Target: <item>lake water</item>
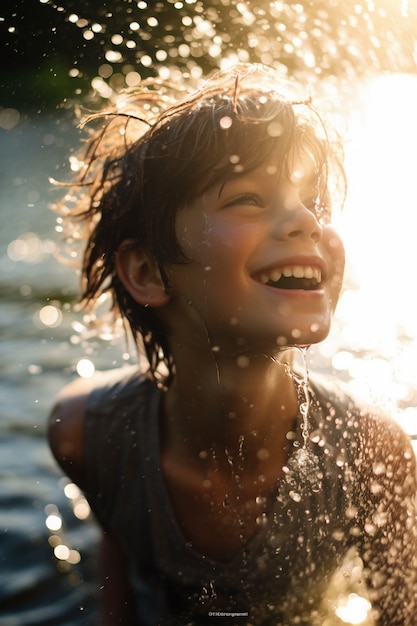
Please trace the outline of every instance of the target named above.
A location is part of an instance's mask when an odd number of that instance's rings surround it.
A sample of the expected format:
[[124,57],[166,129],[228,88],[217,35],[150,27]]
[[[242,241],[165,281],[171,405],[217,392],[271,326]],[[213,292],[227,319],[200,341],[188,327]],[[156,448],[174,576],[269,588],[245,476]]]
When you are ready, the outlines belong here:
[[[83,499],[68,485],[50,454],[45,438],[45,425],[54,394],[76,374],[77,363],[86,355],[99,368],[110,368],[123,362],[122,346],[86,344],[73,328],[74,316],[66,310],[78,288],[73,272],[59,263],[52,254],[55,235],[55,217],[47,205],[56,198],[47,178],[65,179],[67,155],[78,139],[70,121],[64,114],[20,120],[10,131],[0,130],[0,298],[1,359],[0,404],[0,626],[84,626],[96,624],[95,582],[97,529],[87,514]],[[417,308],[415,287],[410,288],[417,260],[415,237],[417,231],[415,174],[417,163],[417,126],[416,122],[417,84],[416,77],[395,77],[383,87],[374,84],[366,96],[373,107],[352,118],[357,140],[355,151],[350,145],[348,160],[353,179],[350,202],[342,226],[350,255],[349,277],[332,335],[313,359],[318,367],[332,367],[336,375],[347,381],[354,391],[378,398],[380,391],[411,435],[417,432]],[[397,96],[409,107],[409,120],[405,115],[390,124],[398,107]]]
[[[67,121],[40,117],[32,120],[23,119],[10,131],[0,130],[0,213],[2,226],[0,230],[1,361],[0,396],[0,626],[50,626],[91,625],[97,623],[93,585],[95,564],[94,551],[97,533],[93,522],[81,520],[74,514],[74,500],[65,495],[63,478],[50,454],[45,438],[45,424],[54,394],[69,379],[81,347],[70,344],[70,316],[56,329],[40,324],[39,311],[51,301],[68,299],[76,287],[73,275],[52,257],[50,240],[54,237],[55,216],[46,208],[51,199],[48,175],[59,176],[61,153],[63,161],[75,134]],[[81,554],[81,562],[72,564],[53,555],[56,544],[67,546],[75,556]],[[46,524],[48,516],[55,513],[63,525],[55,531],[54,518],[49,519],[50,530]]]

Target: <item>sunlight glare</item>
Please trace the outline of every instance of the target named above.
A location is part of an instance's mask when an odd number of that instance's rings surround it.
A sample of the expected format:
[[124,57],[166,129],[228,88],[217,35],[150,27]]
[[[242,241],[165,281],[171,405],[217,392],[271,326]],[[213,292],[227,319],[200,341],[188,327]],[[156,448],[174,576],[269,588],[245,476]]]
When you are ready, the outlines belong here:
[[360,284],[361,297],[366,297],[366,303],[377,314],[373,320],[382,330],[386,322],[405,321],[410,316],[417,322],[415,314],[417,309],[417,289],[411,288],[410,275],[416,266],[417,256],[415,242],[417,223],[415,175],[417,164],[417,77],[399,74],[380,77],[371,82],[363,97],[367,105],[366,109],[359,108],[352,120],[350,129],[352,140],[346,147],[346,155],[349,185],[348,203],[342,223],[342,230],[349,256],[354,281]]
[[[345,288],[338,306],[334,328],[322,354],[343,351],[353,352],[356,363],[345,360],[346,370],[353,378],[352,387],[361,388],[365,394],[371,389],[379,389],[395,402],[402,393],[400,373],[407,371],[407,383],[412,388],[417,389],[417,292],[412,278],[417,264],[417,247],[415,243],[417,232],[417,188],[415,182],[417,167],[417,76],[405,74],[385,74],[359,86],[350,117],[349,132],[345,145],[348,186],[348,196],[345,210],[337,217],[336,226],[344,240],[347,253]],[[382,367],[381,361],[373,368],[369,367],[372,358],[385,359],[387,367]],[[342,359],[337,359],[337,367],[342,370]]]
[[365,624],[364,623],[367,619],[371,606],[368,600],[355,593],[351,593],[336,609],[336,615],[344,622],[348,624],[355,625]]

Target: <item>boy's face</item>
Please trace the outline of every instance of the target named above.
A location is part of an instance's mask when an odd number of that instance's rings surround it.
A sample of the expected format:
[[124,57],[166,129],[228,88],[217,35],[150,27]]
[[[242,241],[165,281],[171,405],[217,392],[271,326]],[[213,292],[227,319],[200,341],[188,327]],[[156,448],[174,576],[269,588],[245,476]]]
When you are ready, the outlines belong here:
[[178,213],[176,224],[178,241],[190,261],[185,264],[171,264],[166,268],[171,288],[171,305],[175,312],[171,326],[180,315],[191,332],[206,331],[214,345],[245,350],[274,351],[278,346],[305,345],[323,340],[329,332],[332,317],[341,289],[344,265],[344,249],[340,238],[330,226],[319,222],[315,212],[317,181],[310,182],[299,167],[290,178],[277,172],[275,158],[270,158],[257,169],[212,188]]

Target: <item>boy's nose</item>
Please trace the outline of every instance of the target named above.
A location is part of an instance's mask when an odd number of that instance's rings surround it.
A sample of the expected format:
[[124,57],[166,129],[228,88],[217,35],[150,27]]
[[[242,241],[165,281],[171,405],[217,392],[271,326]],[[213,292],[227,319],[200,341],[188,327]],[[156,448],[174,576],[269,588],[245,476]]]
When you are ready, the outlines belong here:
[[294,239],[299,239],[312,240],[315,244],[322,238],[323,229],[314,213],[299,201],[290,203],[277,213],[275,217],[273,231],[274,229],[274,236],[281,240]]

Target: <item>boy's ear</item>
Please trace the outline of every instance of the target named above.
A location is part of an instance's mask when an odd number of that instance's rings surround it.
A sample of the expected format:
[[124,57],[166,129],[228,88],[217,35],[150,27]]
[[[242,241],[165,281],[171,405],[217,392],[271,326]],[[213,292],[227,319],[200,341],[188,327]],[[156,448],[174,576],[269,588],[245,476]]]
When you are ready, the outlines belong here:
[[119,278],[127,290],[136,302],[145,306],[156,307],[160,307],[168,303],[171,297],[167,291],[164,283],[157,263],[149,253],[140,246],[133,240],[125,240],[120,246],[116,255],[116,270]]

